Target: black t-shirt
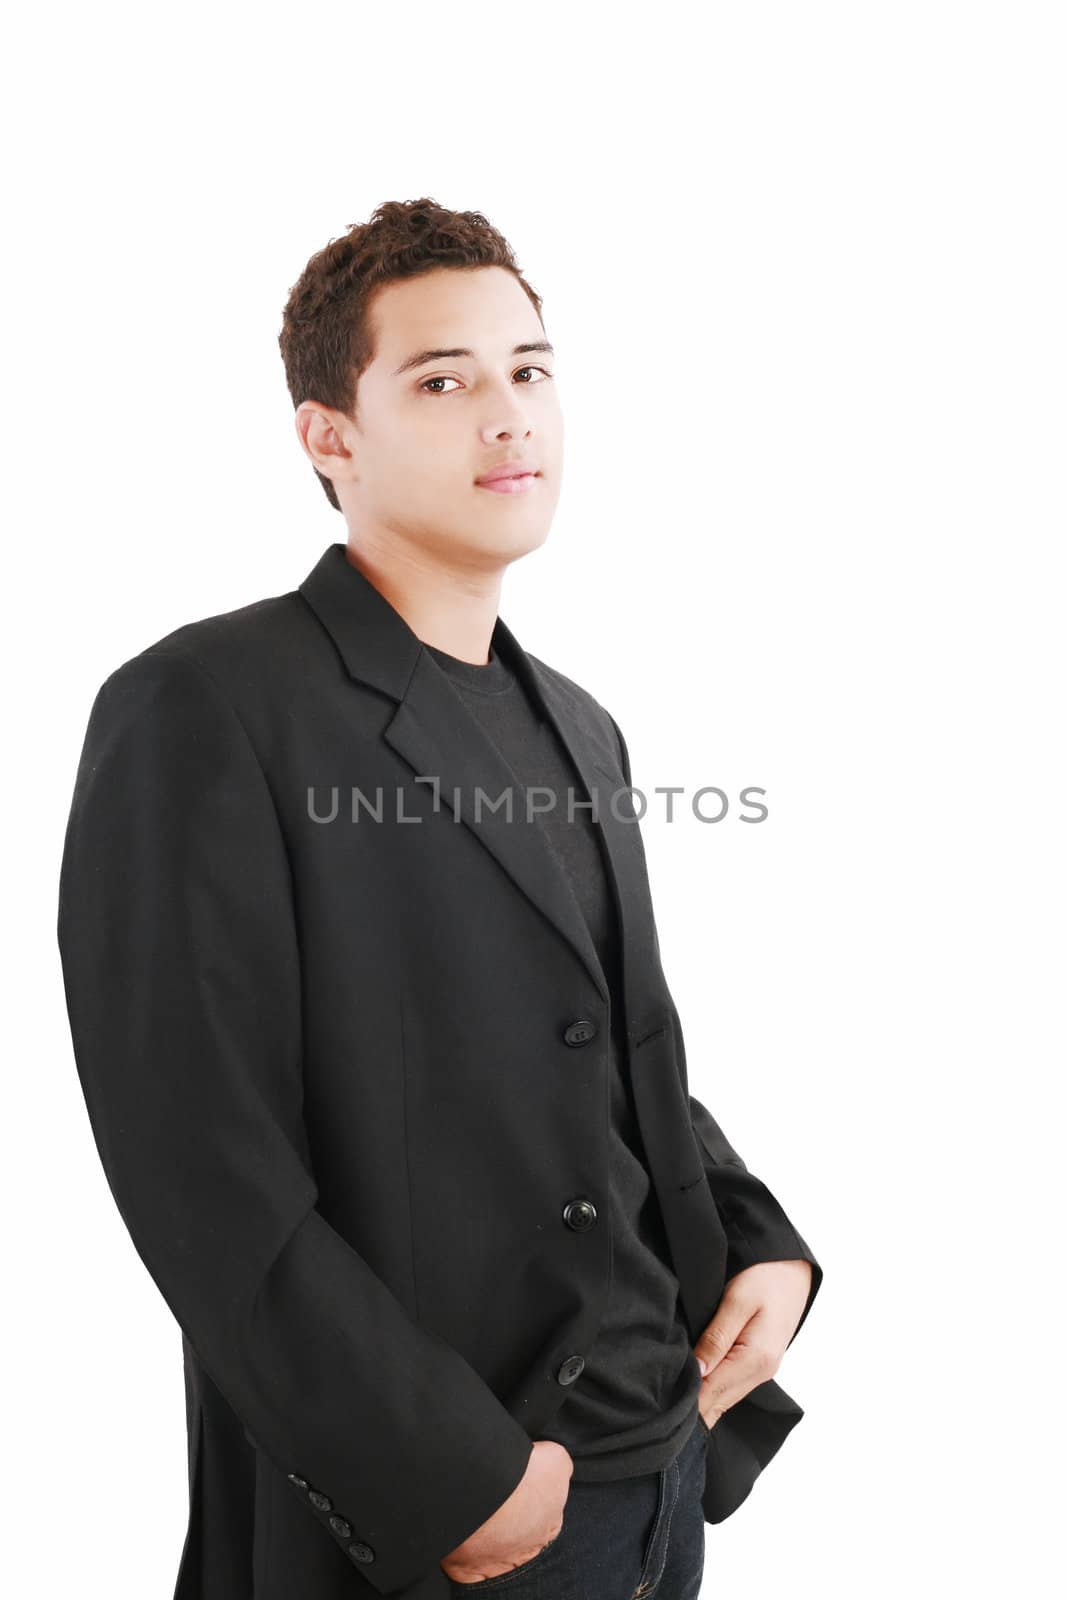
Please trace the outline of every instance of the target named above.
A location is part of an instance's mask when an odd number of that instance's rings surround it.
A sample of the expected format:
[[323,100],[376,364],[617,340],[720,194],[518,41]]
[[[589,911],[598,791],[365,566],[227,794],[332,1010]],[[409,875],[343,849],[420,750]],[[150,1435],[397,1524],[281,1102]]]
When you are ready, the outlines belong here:
[[[612,1279],[605,1314],[582,1371],[544,1436],[562,1443],[573,1457],[575,1480],[606,1481],[658,1471],[673,1458],[696,1423],[700,1373],[678,1302],[679,1285],[671,1263],[661,1213],[648,1171],[633,1101],[623,1012],[617,913],[604,858],[601,830],[591,818],[590,797],[561,742],[508,664],[491,650],[489,663],[477,666],[427,645],[427,649],[492,741],[515,778],[514,826],[543,826],[587,923],[611,993],[610,1225],[612,1230]],[[525,789],[545,786],[555,795],[555,806],[527,822]]]

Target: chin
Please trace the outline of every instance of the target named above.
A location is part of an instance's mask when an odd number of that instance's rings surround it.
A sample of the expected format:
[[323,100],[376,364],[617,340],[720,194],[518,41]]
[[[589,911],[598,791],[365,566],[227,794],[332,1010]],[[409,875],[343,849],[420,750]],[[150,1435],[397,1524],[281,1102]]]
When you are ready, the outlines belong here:
[[512,532],[511,537],[501,542],[512,556],[522,555],[541,547],[547,540],[551,526],[547,524],[539,527],[525,528],[517,527]]
[[517,526],[503,533],[499,531],[475,542],[477,553],[493,565],[510,563],[539,548],[548,539],[548,527],[522,528]]

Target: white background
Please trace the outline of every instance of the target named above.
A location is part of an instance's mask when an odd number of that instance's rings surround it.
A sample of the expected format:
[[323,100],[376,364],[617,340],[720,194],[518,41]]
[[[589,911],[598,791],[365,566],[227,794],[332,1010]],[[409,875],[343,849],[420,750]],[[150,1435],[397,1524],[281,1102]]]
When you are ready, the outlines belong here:
[[[665,969],[685,1025],[692,1086],[785,1205],[825,1267],[825,1287],[777,1376],[807,1413],[738,1513],[708,1532],[707,1594],[841,1597],[1050,1594],[1062,1444],[1059,1183],[1063,1049],[1063,592],[1065,367],[1064,10],[1055,4],[791,2],[626,10],[602,6],[48,6],[9,22],[3,98],[8,238],[4,249],[7,911],[5,1458],[7,1519],[0,1571],[13,1595],[169,1596],[186,1524],[185,1428],[179,1333],[126,1235],[96,1156],[73,1064],[54,929],[61,840],[90,701],[111,669],[178,624],[294,588],[343,529],[297,445],[276,339],[286,293],[311,253],[385,199],[423,196],[488,214],[544,299],[567,430],[564,489],[549,542],[506,575],[501,613],[525,647],[585,684],[619,719],[650,808],[644,828]],[[664,821],[664,784],[767,788],[767,823]]]

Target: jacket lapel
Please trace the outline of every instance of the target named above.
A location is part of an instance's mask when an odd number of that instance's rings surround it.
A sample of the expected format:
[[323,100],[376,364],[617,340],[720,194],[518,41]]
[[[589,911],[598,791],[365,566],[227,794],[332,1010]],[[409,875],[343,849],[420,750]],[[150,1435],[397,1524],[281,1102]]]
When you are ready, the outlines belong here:
[[[581,910],[542,826],[525,820],[525,797],[516,778],[437,662],[424,649],[415,667],[404,698],[383,733],[386,740],[411,768],[414,777],[437,780],[439,801],[476,836],[525,896],[542,912],[575,950],[603,998],[609,998],[606,980]],[[494,810],[493,803],[510,790],[513,810],[511,821],[505,804]]]
[[[581,909],[542,827],[525,822],[523,795],[514,775],[448,678],[402,617],[347,556],[343,543],[330,545],[298,590],[333,640],[350,675],[395,699],[398,706],[384,730],[385,739],[411,769],[413,779],[437,779],[439,802],[479,840],[516,885],[572,946],[604,1000],[609,998],[607,982]],[[594,784],[609,795],[619,780],[595,764],[585,733],[547,675],[534,663],[498,616],[491,645],[515,671],[553,725],[587,789]],[[611,873],[618,896],[619,879],[629,876],[636,826],[616,822],[605,829]],[[494,810],[491,803],[510,788],[513,792],[514,820],[509,821],[506,806]],[[478,788],[485,793],[479,812],[475,806]],[[634,889],[624,890],[624,908]],[[627,948],[626,929],[619,934]]]

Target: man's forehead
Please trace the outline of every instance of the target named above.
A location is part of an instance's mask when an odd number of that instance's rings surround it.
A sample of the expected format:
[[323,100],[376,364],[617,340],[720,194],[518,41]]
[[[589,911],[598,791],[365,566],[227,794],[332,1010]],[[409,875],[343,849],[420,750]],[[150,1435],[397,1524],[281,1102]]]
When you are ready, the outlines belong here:
[[526,293],[510,273],[499,275],[507,282],[488,282],[488,273],[467,271],[433,272],[407,280],[397,280],[382,287],[369,309],[368,318],[374,329],[378,359],[392,371],[410,365],[410,358],[421,352],[438,352],[459,359],[505,359],[521,347],[545,349],[544,329]]

